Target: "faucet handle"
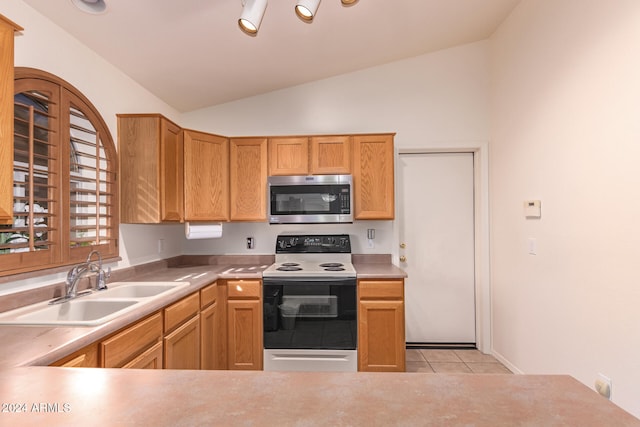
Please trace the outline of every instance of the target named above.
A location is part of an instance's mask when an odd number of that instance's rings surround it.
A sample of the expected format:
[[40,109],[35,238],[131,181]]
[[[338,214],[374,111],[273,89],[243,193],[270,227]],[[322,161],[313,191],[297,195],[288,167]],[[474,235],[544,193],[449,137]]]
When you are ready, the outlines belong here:
[[108,288],[106,282],[106,281],[111,275],[111,267],[108,267],[107,271],[106,272],[102,269],[99,270],[97,279],[96,288],[98,290],[105,290]]

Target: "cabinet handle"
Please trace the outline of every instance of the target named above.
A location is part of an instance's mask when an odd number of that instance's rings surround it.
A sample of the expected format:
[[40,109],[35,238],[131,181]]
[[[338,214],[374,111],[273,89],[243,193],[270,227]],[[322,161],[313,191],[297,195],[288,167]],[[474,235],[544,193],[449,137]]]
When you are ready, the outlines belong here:
[[406,244],[404,243],[400,243],[400,248],[404,249],[405,247],[406,249]]
[[406,262],[406,256],[402,255],[404,256],[400,256],[400,258],[399,258],[401,262]]

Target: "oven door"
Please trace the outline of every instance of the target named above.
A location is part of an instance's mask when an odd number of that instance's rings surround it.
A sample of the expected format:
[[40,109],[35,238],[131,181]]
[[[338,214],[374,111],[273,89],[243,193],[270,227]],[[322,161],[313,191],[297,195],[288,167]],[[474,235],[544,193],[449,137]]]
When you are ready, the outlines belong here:
[[357,371],[357,320],[356,279],[292,279],[264,278],[264,341],[264,370],[293,371]]

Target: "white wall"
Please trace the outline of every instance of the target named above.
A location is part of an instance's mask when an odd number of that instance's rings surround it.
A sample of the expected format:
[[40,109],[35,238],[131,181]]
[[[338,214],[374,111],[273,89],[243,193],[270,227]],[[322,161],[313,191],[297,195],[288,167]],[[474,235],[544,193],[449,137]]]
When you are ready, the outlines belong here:
[[[640,169],[637,164],[640,153],[640,5],[637,0],[593,1],[569,0],[524,0],[491,39],[492,115],[491,168],[490,173],[493,318],[493,350],[522,373],[570,374],[591,387],[599,372],[613,379],[613,402],[640,417],[640,251],[637,246],[640,241]],[[525,220],[522,203],[530,199],[542,200],[542,219]],[[527,239],[537,238],[538,255],[527,255]]]
[[[180,119],[177,111],[168,106],[85,46],[20,0],[1,0],[0,5],[0,13],[24,28],[23,32],[15,37],[15,66],[33,67],[44,70],[59,76],[80,90],[94,105],[101,114],[110,130],[113,140],[117,145],[117,113],[148,112],[158,112],[176,120]],[[182,250],[181,228],[162,226],[122,226],[120,236],[120,251],[122,262],[111,265],[116,268],[180,254]],[[64,275],[58,274],[40,277],[35,279],[12,282],[0,286],[0,295],[22,289],[40,286],[60,281]],[[157,253],[157,238],[163,238],[167,243],[162,254]]]

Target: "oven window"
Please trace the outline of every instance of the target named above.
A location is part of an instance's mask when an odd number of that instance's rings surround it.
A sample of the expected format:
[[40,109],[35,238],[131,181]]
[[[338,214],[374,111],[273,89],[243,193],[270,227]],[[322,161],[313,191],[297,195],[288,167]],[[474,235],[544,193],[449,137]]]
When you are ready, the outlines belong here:
[[276,279],[269,280],[265,279],[263,317],[264,315],[264,346],[268,349],[338,349],[351,350],[356,349],[357,337],[357,326],[356,283],[354,279],[325,282],[280,282]]

